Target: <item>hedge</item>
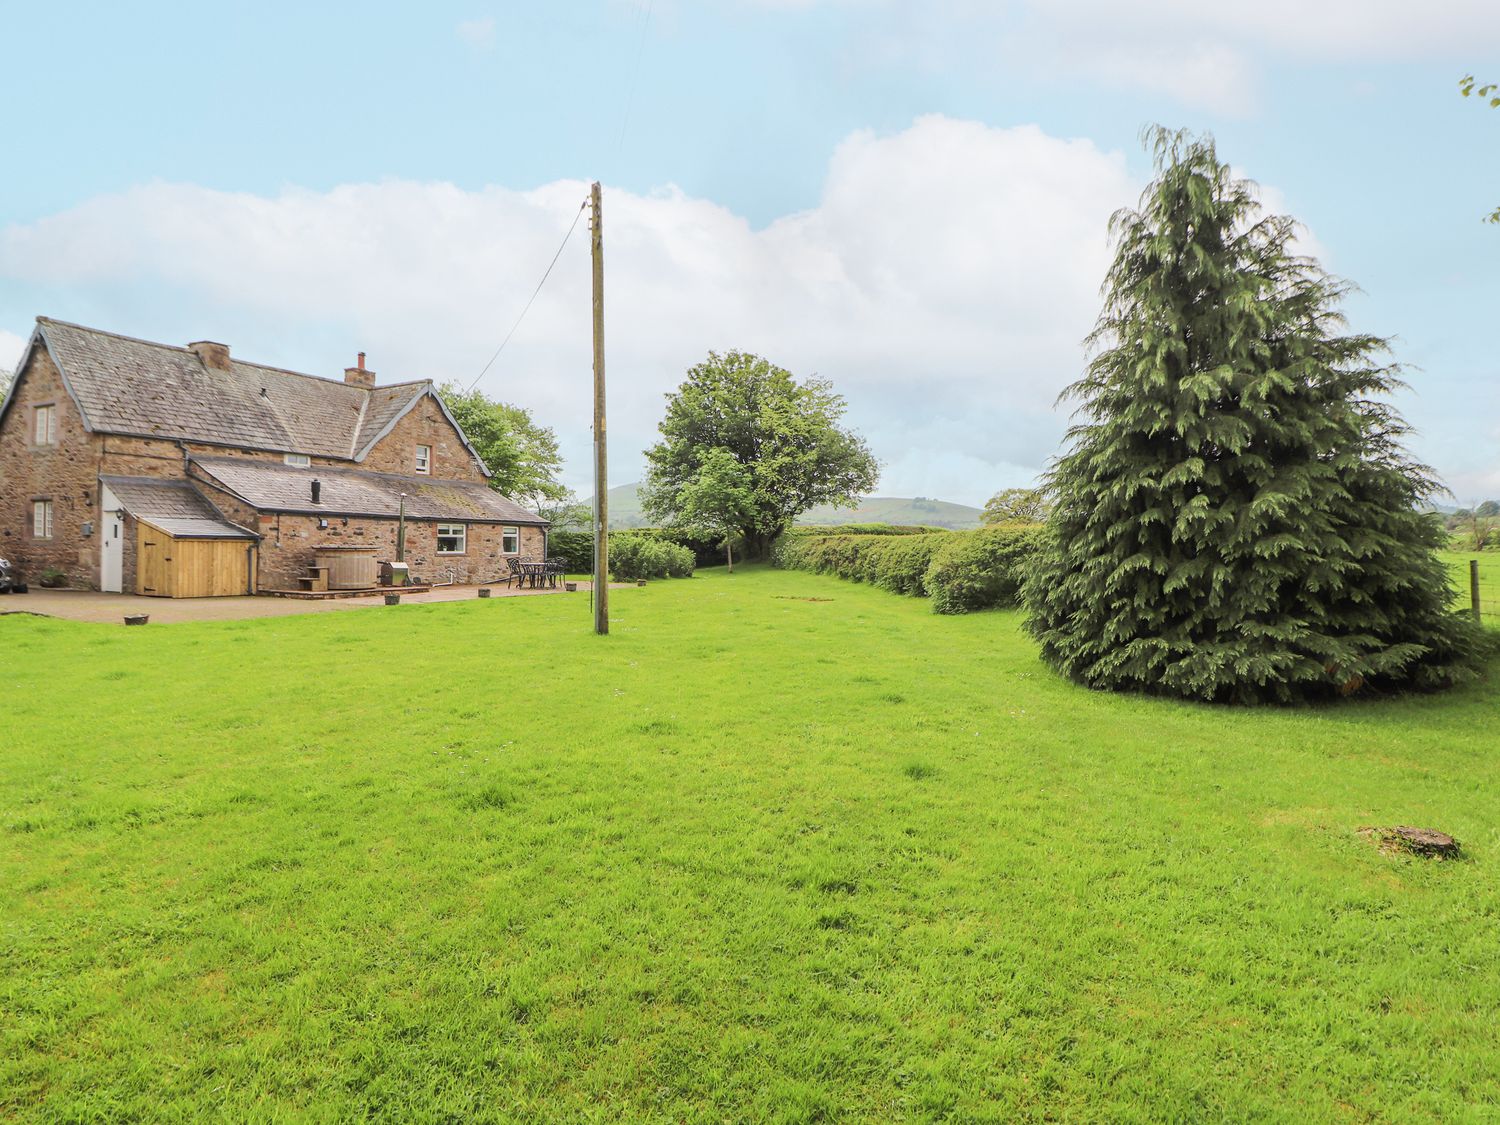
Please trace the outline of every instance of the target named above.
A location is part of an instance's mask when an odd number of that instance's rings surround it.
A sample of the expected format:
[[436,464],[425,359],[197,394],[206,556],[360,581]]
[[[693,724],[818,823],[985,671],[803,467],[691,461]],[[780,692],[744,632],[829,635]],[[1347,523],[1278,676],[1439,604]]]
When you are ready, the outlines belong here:
[[1018,605],[1022,577],[1042,545],[1042,525],[1030,524],[992,525],[975,531],[955,534],[934,556],[923,581],[932,595],[934,613],[959,614],[985,608]]
[[567,571],[574,574],[582,574],[591,573],[593,566],[593,534],[588,531],[568,531],[552,530],[548,537],[548,550],[550,556],[564,558]]
[[[676,529],[631,529],[610,531],[611,555],[615,552],[617,543],[624,537],[647,538],[687,548],[693,554],[695,567],[724,562],[722,543],[698,538]],[[549,555],[566,559],[568,573],[590,574],[593,566],[593,534],[589,531],[566,531],[554,530],[549,533]]]
[[1025,567],[1040,547],[1040,525],[1007,524],[966,532],[893,533],[816,535],[796,534],[780,537],[771,549],[773,566],[806,570],[867,582],[896,593],[932,597],[934,612],[952,614],[1015,604]]
[[609,569],[611,578],[617,581],[627,581],[641,579],[692,576],[695,564],[694,553],[688,548],[657,537],[632,533],[612,534],[609,543]]

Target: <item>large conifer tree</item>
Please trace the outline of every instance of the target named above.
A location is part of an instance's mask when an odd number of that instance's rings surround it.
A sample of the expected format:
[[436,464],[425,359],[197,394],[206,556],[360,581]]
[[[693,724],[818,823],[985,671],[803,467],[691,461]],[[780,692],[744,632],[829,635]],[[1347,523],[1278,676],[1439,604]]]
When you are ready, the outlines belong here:
[[1339,306],[1349,287],[1292,250],[1293,222],[1261,213],[1251,186],[1219,161],[1211,140],[1157,129],[1149,134],[1158,172],[1135,210],[1120,211],[1111,221],[1116,253],[1086,375],[1066,393],[1081,402],[1080,419],[1047,482],[1054,504],[1046,549],[1025,588],[1031,627],[1049,664],[1085,685],[1218,701],[1293,701],[1382,687],[1439,687],[1469,675],[1480,639],[1476,629],[1450,609],[1453,592],[1434,550],[1442,536],[1417,505],[1437,487],[1429,472],[1403,452],[1404,424],[1385,399],[1400,384],[1383,339],[1346,333]]

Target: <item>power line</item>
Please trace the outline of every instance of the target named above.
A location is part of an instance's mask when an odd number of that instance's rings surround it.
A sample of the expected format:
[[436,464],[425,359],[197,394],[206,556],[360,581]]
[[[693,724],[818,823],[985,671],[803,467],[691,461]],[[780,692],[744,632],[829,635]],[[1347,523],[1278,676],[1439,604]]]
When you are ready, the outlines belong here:
[[647,29],[651,18],[651,0],[647,0],[638,11],[640,32],[619,134],[617,141],[616,160],[619,157],[630,118],[639,78],[640,64],[645,42]]
[[589,205],[589,199],[585,198],[575,215],[557,251],[517,319],[490,359],[469,386],[468,390],[473,390],[499,357],[521,324],[559,259],[583,212]]

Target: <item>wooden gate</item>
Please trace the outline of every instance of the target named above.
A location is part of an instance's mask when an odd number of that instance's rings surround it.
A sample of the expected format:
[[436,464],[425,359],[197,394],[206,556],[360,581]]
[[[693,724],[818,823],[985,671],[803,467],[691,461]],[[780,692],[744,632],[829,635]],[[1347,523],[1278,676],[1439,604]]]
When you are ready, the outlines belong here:
[[142,520],[138,520],[137,587],[141,595],[181,598],[244,595],[255,592],[255,548],[252,540],[219,538],[177,538]]

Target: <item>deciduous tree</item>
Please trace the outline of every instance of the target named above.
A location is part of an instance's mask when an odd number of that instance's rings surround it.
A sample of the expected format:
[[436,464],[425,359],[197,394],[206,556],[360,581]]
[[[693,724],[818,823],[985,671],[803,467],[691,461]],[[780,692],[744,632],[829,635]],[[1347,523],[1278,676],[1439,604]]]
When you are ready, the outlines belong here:
[[[1494,83],[1479,84],[1473,75],[1467,75],[1459,82],[1461,94],[1465,97],[1476,97],[1487,102],[1490,108],[1500,107],[1500,84]],[[1486,217],[1486,221],[1493,223],[1500,223],[1500,207],[1498,207]]]
[[1346,333],[1339,306],[1349,287],[1292,250],[1293,221],[1261,213],[1251,184],[1234,177],[1209,139],[1160,130],[1150,133],[1158,171],[1136,210],[1123,210],[1111,222],[1116,248],[1087,375],[1070,389],[1083,415],[1048,482],[1054,502],[1044,551],[1027,582],[1029,625],[1048,663],[1086,685],[1217,701],[1292,701],[1348,693],[1367,687],[1438,687],[1471,675],[1480,634],[1452,609],[1454,592],[1435,550],[1443,536],[1438,525],[1418,509],[1437,484],[1401,447],[1405,426],[1386,400],[1399,383],[1382,338]]
[[678,523],[707,539],[722,538],[729,574],[733,572],[733,539],[754,516],[755,507],[749,471],[726,449],[711,449],[705,456],[696,476],[685,483],[678,491]]
[[998,492],[989,499],[984,506],[982,519],[985,524],[993,524],[1009,522],[1040,522],[1046,519],[1048,506],[1043,489],[1012,488]]
[[666,415],[659,427],[662,440],[646,452],[648,467],[642,506],[655,519],[678,523],[683,512],[683,488],[697,479],[712,451],[722,450],[742,466],[752,504],[738,529],[751,555],[759,555],[799,514],[818,504],[851,506],[857,497],[875,487],[879,466],[862,438],[839,425],[846,405],[827,380],[811,378],[798,382],[789,372],[753,354],[732,351],[723,355],[713,353],[689,370],[687,380],[669,397]]
[[561,456],[554,430],[536,423],[527,409],[491,399],[478,390],[464,390],[453,384],[446,384],[439,388],[440,396],[491,471],[490,487],[535,510],[562,510],[573,496],[560,482]]

